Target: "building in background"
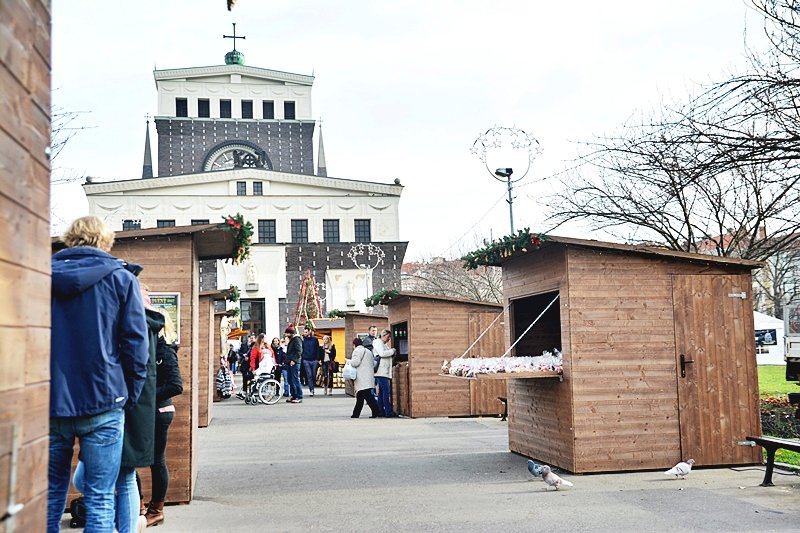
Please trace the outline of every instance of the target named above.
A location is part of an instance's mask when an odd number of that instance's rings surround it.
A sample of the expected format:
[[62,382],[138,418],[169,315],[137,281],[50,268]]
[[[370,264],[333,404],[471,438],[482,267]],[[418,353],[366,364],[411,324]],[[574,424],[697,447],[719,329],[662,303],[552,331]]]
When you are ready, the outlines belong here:
[[[91,214],[102,217],[117,231],[133,229],[222,222],[224,217],[239,213],[255,227],[250,259],[241,265],[219,262],[204,262],[201,266],[201,289],[236,287],[240,287],[242,320],[244,328],[272,335],[282,331],[294,315],[300,283],[307,270],[316,278],[324,309],[365,311],[364,298],[383,288],[400,289],[400,269],[408,243],[399,240],[399,202],[403,188],[397,179],[392,183],[358,181],[328,176],[320,129],[318,136],[318,165],[315,173],[313,147],[316,122],[312,117],[311,91],[314,77],[247,66],[240,51],[228,52],[225,65],[154,71],[158,100],[158,113],[154,120],[158,136],[157,177],[153,177],[148,122],[142,179],[100,182],[96,178],[84,184]],[[363,244],[381,255],[365,256]]]

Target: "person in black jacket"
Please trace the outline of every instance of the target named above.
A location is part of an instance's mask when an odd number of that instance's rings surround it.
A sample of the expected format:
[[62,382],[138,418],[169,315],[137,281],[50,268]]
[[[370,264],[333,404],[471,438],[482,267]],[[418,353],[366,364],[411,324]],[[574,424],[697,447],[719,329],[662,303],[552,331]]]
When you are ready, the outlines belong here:
[[286,401],[289,403],[302,403],[303,393],[299,377],[301,361],[303,350],[303,342],[300,335],[296,331],[291,323],[284,332],[289,339],[287,347],[287,360],[289,367],[289,381],[291,394],[291,398]]
[[172,401],[173,397],[179,395],[183,392],[182,380],[176,351],[177,347],[177,336],[171,318],[161,309],[165,322],[164,330],[159,337],[156,352],[156,367],[157,371],[156,382],[156,413],[154,446],[153,450],[154,460],[150,466],[152,482],[152,496],[146,512],[147,526],[157,525],[164,521],[163,509],[169,481],[169,475],[166,463],[166,451],[168,430],[175,416],[175,408]]

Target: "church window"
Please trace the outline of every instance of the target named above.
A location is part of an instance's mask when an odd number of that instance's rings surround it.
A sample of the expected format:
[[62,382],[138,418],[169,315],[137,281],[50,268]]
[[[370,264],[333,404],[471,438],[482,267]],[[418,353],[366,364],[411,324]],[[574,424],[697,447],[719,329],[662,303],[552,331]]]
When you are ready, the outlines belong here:
[[292,243],[308,243],[308,219],[292,219],[291,222],[291,237]]
[[340,242],[339,227],[339,219],[323,219],[323,242],[330,243],[336,243]]
[[284,119],[289,120],[293,120],[296,118],[295,109],[295,101],[284,101]]
[[210,99],[198,99],[198,118],[210,118]]
[[262,114],[263,119],[275,119],[274,108],[274,101],[263,101],[262,106],[263,116]]
[[253,119],[253,100],[241,100],[241,117],[244,119]]
[[176,224],[174,219],[160,219],[158,220],[157,221],[157,228],[162,228],[175,227]]
[[231,118],[231,100],[220,100],[220,118]]
[[265,304],[264,299],[254,300],[246,300],[242,299],[240,302],[240,309],[241,313],[242,327],[254,333],[260,333],[264,332],[265,326]]
[[272,244],[276,243],[276,219],[260,219],[258,222],[258,242]]
[[134,230],[141,229],[141,221],[139,220],[127,219],[122,221],[124,222],[122,227],[123,231]]
[[354,221],[355,237],[355,242],[371,242],[371,219],[357,219]]
[[263,183],[259,181],[255,181],[257,182],[253,182],[253,195],[263,195]]
[[176,117],[188,117],[188,102],[186,98],[176,98]]
[[236,192],[237,196],[245,196],[246,194],[246,182],[242,181],[238,181],[240,182],[236,182]]
[[191,225],[205,225],[210,223],[209,219],[191,219]]

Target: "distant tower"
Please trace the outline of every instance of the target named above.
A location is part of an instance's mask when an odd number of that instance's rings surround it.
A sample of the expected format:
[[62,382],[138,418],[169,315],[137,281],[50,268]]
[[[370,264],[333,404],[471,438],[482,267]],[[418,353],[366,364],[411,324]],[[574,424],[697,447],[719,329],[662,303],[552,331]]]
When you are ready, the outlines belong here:
[[320,117],[319,124],[319,138],[318,155],[318,159],[317,176],[327,177],[327,171],[324,150],[323,138],[322,133],[322,120]]
[[153,171],[151,153],[149,130],[149,120],[150,116],[146,115],[147,122],[146,129],[146,134],[143,165],[142,178],[153,178]]

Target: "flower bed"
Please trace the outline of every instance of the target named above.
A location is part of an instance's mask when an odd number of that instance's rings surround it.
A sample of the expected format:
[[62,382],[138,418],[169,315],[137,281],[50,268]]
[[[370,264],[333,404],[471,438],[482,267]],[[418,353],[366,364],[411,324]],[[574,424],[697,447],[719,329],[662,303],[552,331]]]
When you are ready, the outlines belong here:
[[795,439],[800,438],[800,420],[796,416],[797,408],[789,404],[786,396],[769,396],[761,399],[761,410],[762,434],[775,437]]

